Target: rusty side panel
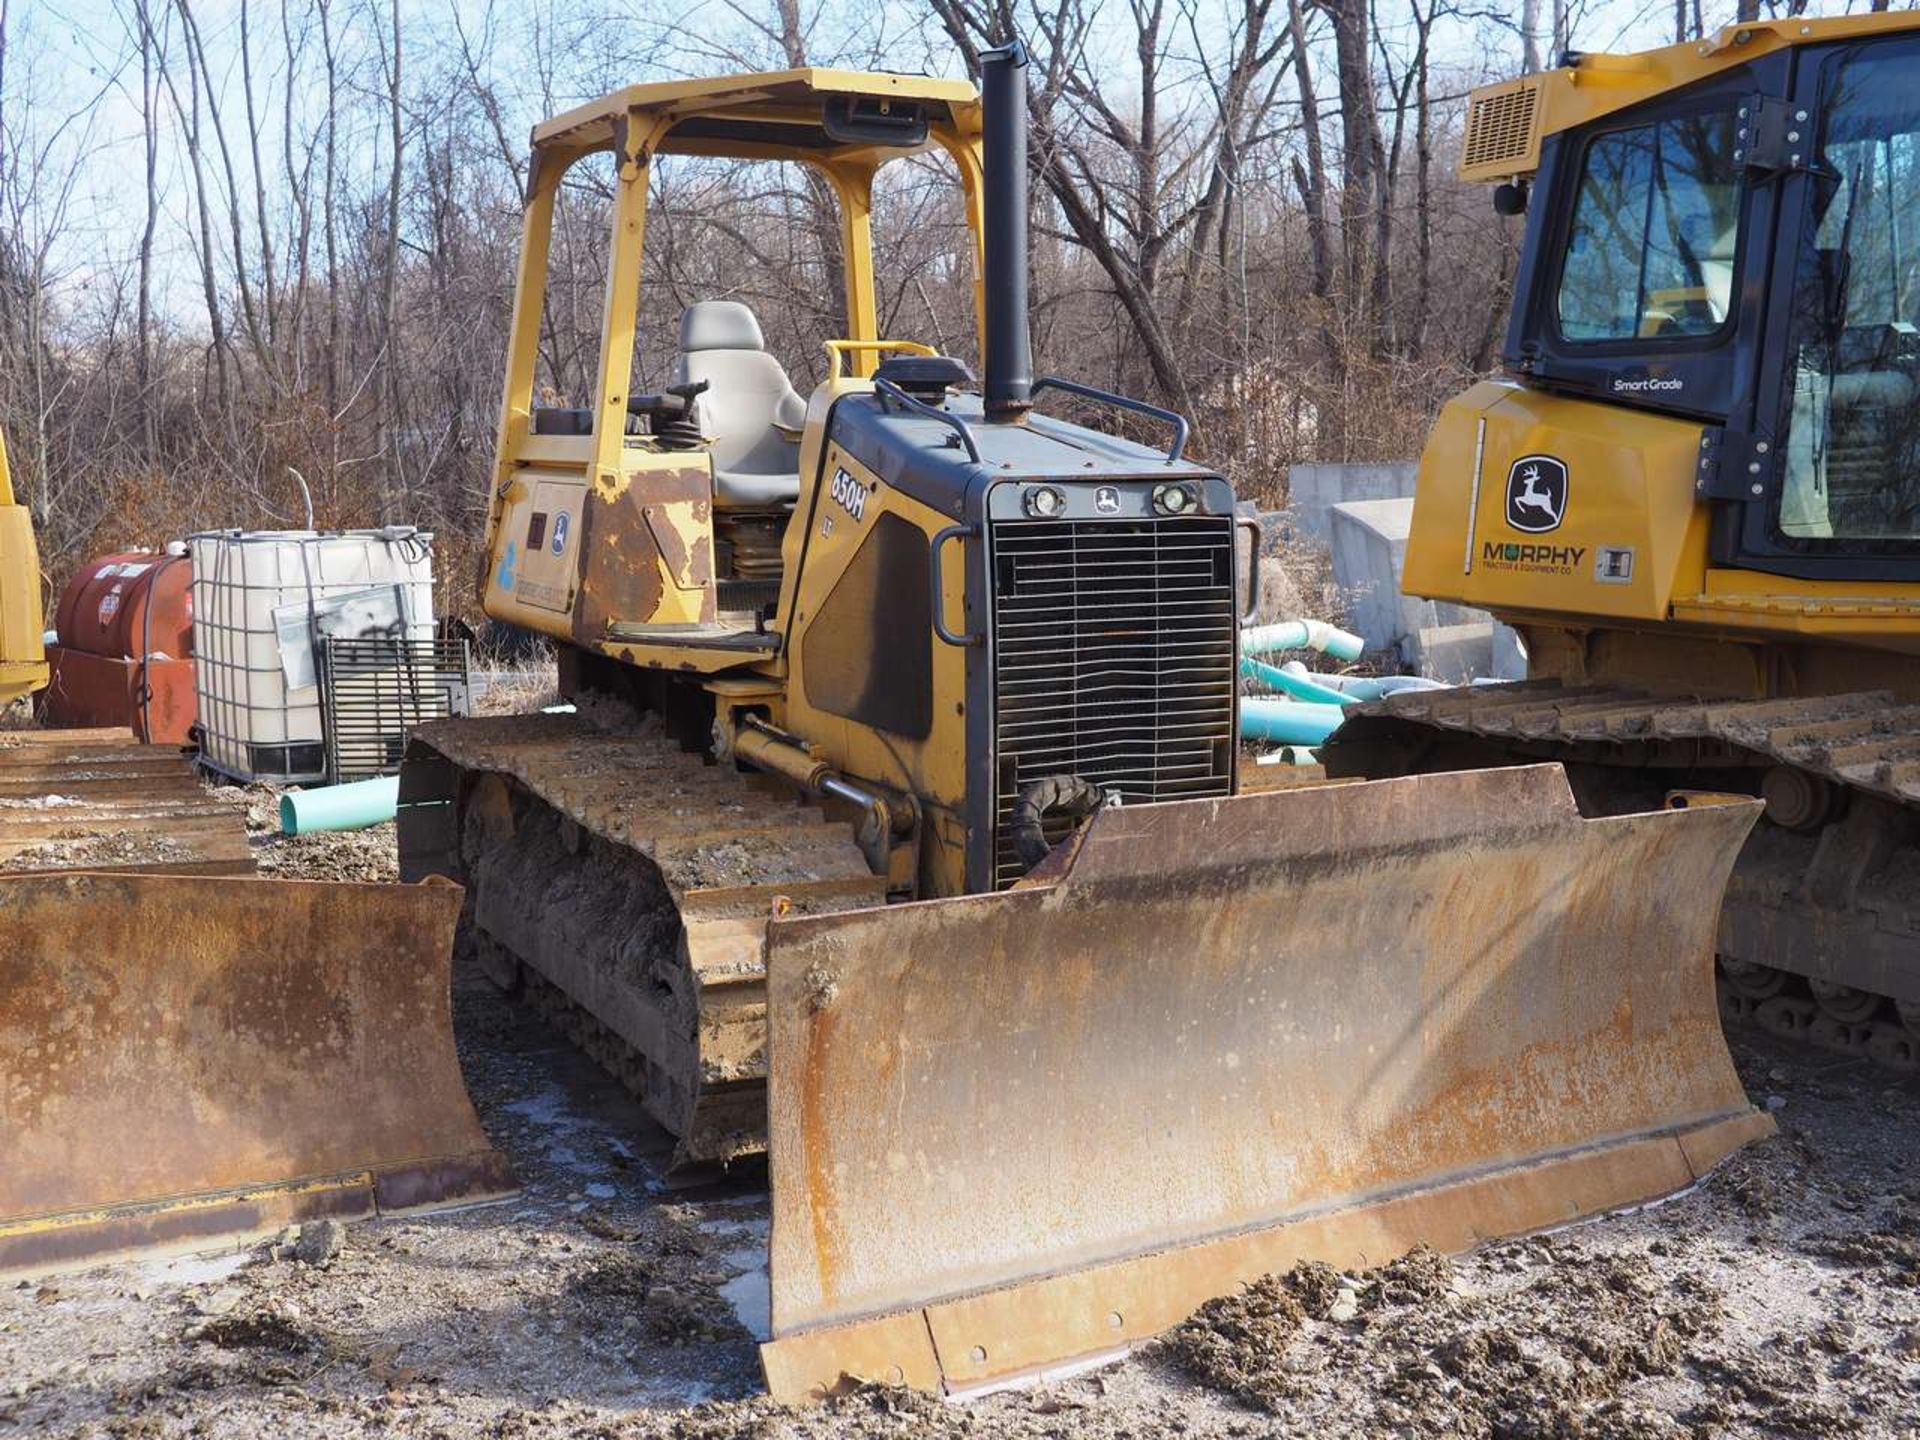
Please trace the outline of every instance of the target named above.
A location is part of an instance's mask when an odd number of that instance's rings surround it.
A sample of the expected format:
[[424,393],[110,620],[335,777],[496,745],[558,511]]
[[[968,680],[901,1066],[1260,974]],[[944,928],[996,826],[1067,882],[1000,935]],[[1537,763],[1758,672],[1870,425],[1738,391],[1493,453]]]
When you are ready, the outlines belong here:
[[[1080,1271],[1288,1226],[1325,1211],[1366,1213],[1439,1185],[1468,1186],[1479,1199],[1441,1226],[1432,1207],[1380,1232],[1398,1247],[1552,1223],[1670,1190],[1690,1177],[1674,1135],[1752,1116],[1718,1031],[1711,942],[1728,869],[1759,807],[1751,801],[1594,821],[1579,818],[1560,768],[1542,765],[1102,811],[1059,880],[1011,892],[771,923],[768,962],[774,1350],[837,1324],[925,1310],[949,1386],[1062,1359],[1143,1333],[1118,1305],[1067,1325],[1025,1311],[1021,1344],[943,1345],[937,1308],[978,1292],[1024,1293]],[[1232,1260],[1162,1270],[1157,1287],[1193,1304],[1236,1280]],[[831,1345],[814,1339],[809,1364],[831,1364]]]
[[509,1192],[512,1181],[477,1122],[453,1048],[449,987],[452,932],[462,899],[455,885],[396,886],[65,872],[0,879],[0,1270],[56,1266],[136,1245],[252,1230],[288,1217],[460,1202]]
[[578,642],[589,645],[606,637],[610,623],[647,624],[713,623],[716,614],[711,533],[711,480],[704,465],[643,470],[629,484],[613,493],[589,486],[581,535],[583,578],[574,613],[573,634]]

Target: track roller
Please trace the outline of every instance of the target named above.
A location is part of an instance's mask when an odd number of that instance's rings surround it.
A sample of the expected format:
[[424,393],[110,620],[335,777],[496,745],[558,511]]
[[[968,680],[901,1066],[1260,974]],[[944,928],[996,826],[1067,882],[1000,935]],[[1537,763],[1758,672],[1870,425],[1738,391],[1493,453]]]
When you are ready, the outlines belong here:
[[1822,979],[1809,979],[1808,984],[1815,1000],[1825,1014],[1841,1022],[1854,1025],[1863,1024],[1871,1020],[1881,1004],[1881,998],[1873,993]]

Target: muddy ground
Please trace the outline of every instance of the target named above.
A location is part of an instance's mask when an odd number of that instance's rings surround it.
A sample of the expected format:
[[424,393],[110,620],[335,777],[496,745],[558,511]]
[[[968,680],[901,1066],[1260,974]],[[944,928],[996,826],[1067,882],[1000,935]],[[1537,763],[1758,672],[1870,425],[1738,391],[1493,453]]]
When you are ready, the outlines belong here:
[[[525,1186],[519,1199],[461,1213],[319,1228],[238,1254],[125,1264],[0,1290],[0,1433],[51,1436],[785,1437],[790,1436],[1372,1436],[1904,1435],[1920,1427],[1920,1089],[1859,1064],[1740,1038],[1734,1050],[1752,1095],[1775,1111],[1780,1136],[1735,1158],[1695,1191],[1665,1204],[1449,1260],[1427,1254],[1355,1276],[1306,1267],[1210,1305],[1169,1339],[1070,1380],[959,1404],[875,1390],[811,1412],[784,1411],[759,1398],[753,1339],[766,1330],[765,1199],[749,1184],[670,1193],[655,1178],[668,1143],[621,1092],[527,1011],[462,973],[454,997],[461,1056],[480,1115]],[[256,830],[266,871],[367,880],[393,874],[392,830],[281,840]]]

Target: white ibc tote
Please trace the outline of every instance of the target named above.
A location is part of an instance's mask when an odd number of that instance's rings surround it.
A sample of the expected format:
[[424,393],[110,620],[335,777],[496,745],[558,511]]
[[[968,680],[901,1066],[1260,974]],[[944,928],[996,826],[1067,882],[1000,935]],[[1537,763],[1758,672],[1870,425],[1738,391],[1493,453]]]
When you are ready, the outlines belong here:
[[204,765],[236,779],[308,782],[326,779],[327,763],[315,649],[321,635],[383,635],[398,639],[431,640],[433,633],[431,534],[401,525],[378,530],[201,532],[190,537],[196,683]]

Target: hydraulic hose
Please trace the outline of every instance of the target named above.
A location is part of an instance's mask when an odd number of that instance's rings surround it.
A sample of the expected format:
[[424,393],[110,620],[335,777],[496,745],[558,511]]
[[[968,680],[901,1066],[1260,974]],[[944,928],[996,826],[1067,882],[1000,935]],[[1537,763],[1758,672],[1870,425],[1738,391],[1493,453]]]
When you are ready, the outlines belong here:
[[1011,809],[1009,827],[1015,850],[1023,865],[1031,869],[1044,859],[1052,848],[1044,833],[1044,820],[1048,814],[1067,814],[1077,821],[1083,820],[1107,803],[1103,792],[1091,782],[1074,775],[1058,775],[1033,782],[1022,788]]

